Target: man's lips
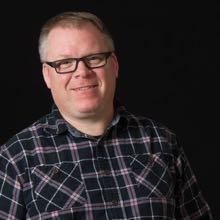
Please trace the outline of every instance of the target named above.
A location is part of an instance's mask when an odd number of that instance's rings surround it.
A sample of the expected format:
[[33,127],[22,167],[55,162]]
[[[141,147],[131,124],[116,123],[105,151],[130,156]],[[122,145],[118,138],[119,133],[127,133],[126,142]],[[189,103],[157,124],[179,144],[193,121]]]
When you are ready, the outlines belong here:
[[85,91],[91,89],[92,89],[98,86],[97,83],[96,85],[92,85],[80,86],[72,89],[75,91]]

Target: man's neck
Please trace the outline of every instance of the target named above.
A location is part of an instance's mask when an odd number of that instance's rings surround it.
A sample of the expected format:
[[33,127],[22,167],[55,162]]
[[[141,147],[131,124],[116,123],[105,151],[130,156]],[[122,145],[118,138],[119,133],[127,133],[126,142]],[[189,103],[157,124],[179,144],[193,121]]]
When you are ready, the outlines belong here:
[[91,117],[79,118],[75,118],[65,117],[63,114],[64,119],[67,121],[74,127],[81,132],[92,136],[99,136],[103,134],[108,126],[112,120],[114,112],[113,111],[113,110],[108,112],[102,117]]

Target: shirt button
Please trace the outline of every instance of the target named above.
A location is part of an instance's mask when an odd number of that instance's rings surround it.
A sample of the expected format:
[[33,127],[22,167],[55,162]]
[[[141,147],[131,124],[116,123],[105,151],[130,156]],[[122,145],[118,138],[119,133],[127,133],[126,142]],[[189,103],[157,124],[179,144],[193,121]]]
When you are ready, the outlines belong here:
[[58,167],[54,167],[53,170],[53,174],[58,174],[59,172],[59,168]]
[[104,173],[106,175],[110,175],[111,173],[111,171],[109,170],[105,170]]
[[111,171],[109,170],[103,170],[102,172],[102,176],[103,175],[107,176],[111,174]]
[[118,206],[118,200],[112,200],[112,205],[116,206],[117,204]]

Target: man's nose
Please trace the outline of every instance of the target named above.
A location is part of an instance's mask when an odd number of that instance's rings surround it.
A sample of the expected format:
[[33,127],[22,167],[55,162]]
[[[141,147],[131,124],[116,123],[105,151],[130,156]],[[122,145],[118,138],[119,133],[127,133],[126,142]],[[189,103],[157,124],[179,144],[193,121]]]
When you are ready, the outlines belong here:
[[88,68],[83,60],[79,60],[77,64],[78,64],[77,67],[76,71],[74,72],[74,76],[77,77],[81,76],[82,77],[86,77],[90,74],[91,70]]

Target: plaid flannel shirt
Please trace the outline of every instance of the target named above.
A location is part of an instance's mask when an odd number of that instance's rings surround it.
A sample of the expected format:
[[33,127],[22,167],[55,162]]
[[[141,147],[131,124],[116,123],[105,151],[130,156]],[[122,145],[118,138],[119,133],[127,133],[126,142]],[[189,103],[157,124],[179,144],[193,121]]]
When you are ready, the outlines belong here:
[[69,125],[61,116],[55,105],[51,113],[40,119],[29,127],[12,137],[5,145],[1,146],[0,157],[0,219],[16,220],[21,219],[41,220],[46,219],[59,219],[102,220],[109,219],[113,220],[142,219],[166,220],[181,219],[187,220],[196,219],[213,219],[208,205],[204,199],[198,186],[197,182],[183,151],[174,133],[166,127],[147,118],[136,116],[128,112],[121,106],[117,107],[117,112],[111,124],[103,135],[99,137],[92,137],[78,131]]

